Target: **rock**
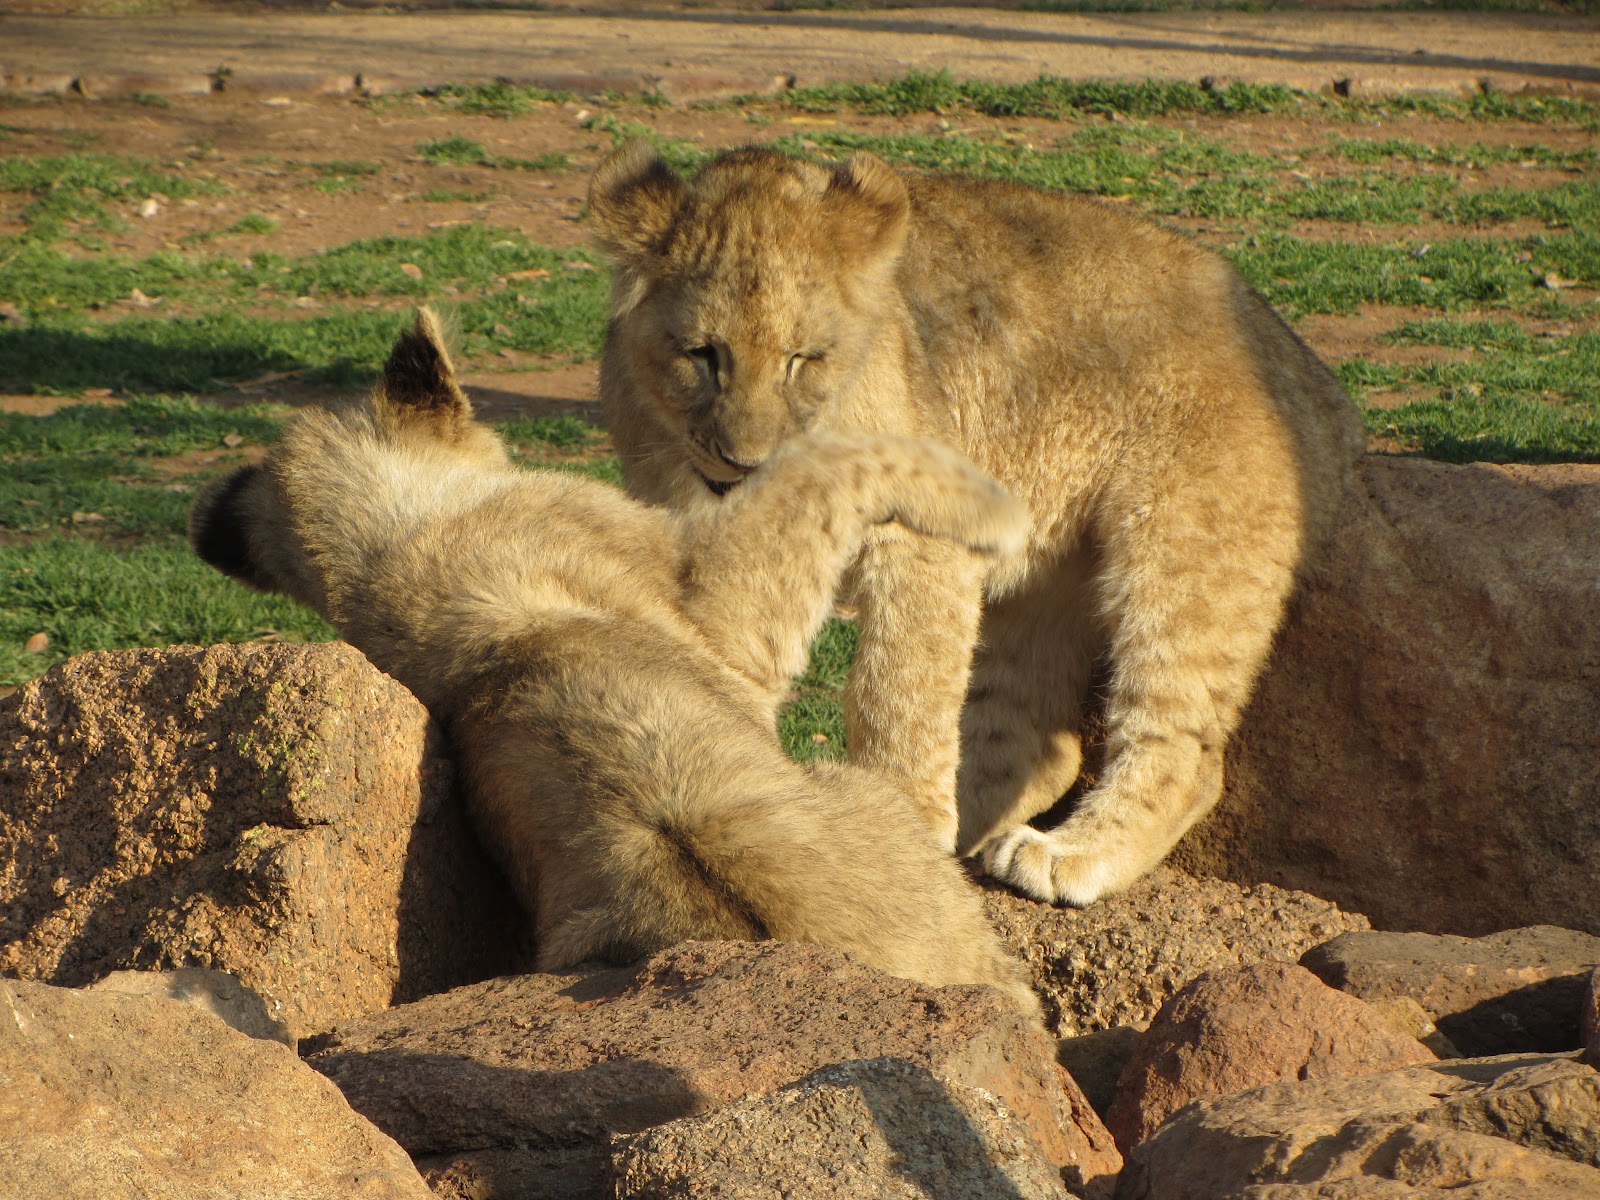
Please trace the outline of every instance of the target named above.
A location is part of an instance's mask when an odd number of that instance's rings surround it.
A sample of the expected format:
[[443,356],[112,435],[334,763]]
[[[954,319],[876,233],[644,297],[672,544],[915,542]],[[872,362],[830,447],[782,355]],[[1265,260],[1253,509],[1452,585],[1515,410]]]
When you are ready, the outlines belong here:
[[89,987],[89,991],[103,991],[120,995],[157,996],[186,1003],[212,1015],[231,1027],[251,1037],[276,1041],[294,1049],[295,1042],[286,1025],[270,1016],[260,995],[245,987],[233,976],[223,972],[199,968],[182,968],[168,971],[115,971]]
[[1581,1028],[1586,1050],[1584,1059],[1589,1065],[1600,1068],[1600,968],[1590,975],[1581,1016]]
[[1409,996],[1425,1010],[1452,1044],[1469,1057],[1528,1051],[1555,1052],[1574,1050],[1584,1045],[1580,1026],[1583,998],[1592,971],[1600,962],[1600,938],[1571,930],[1542,926],[1508,931],[1479,938],[1413,933],[1361,932],[1345,934],[1307,952],[1300,962],[1329,985],[1369,1001]]
[[117,969],[195,966],[228,971],[265,998],[270,1014],[298,1036],[355,1015],[509,968],[520,921],[514,902],[476,845],[451,794],[451,773],[438,736],[415,698],[346,645],[224,646],[86,654],[70,659],[0,702],[0,973],[68,985],[87,984]]
[[775,1092],[735,1102],[703,1116],[680,1119],[618,1141],[613,1160],[615,1200],[666,1200],[670,1197],[718,1197],[727,1200],[836,1200],[840,1197],[871,1197],[875,1200],[1067,1200],[1059,1172],[1046,1161],[1026,1128],[989,1092],[939,1080],[925,1068],[898,1059],[882,1058],[828,1066]]
[[1226,1097],[1200,1100],[1175,1115],[1133,1152],[1115,1190],[1117,1200],[1218,1200],[1223,1197],[1284,1200],[1590,1200],[1600,1192],[1600,1074],[1566,1057],[1510,1056],[1433,1064],[1360,1077],[1279,1083]]
[[1199,1097],[1231,1094],[1272,1082],[1349,1076],[1435,1061],[1434,1055],[1416,1040],[1396,1032],[1384,1017],[1361,1001],[1328,987],[1303,967],[1281,962],[1265,962],[1200,976],[1165,1003],[1124,1070],[1105,1123],[1125,1155],[1182,1106]]
[[195,1008],[162,998],[103,991],[75,991],[32,982],[0,980],[0,1155],[8,1193],[19,1200],[139,1196],[154,1200],[189,1200],[200,1196],[309,1200],[429,1200],[429,1190],[401,1149],[351,1110],[335,1088],[282,1045],[248,1037]]
[[1096,1112],[1103,1118],[1111,1106],[1122,1072],[1133,1055],[1143,1034],[1134,1026],[1118,1026],[1112,1028],[1064,1039],[1058,1043],[1057,1060],[1068,1072]]
[[462,988],[346,1023],[308,1047],[308,1061],[338,1084],[352,1104],[419,1158],[431,1181],[565,1178],[571,1196],[610,1196],[604,1173],[578,1178],[605,1161],[594,1154],[613,1133],[634,1133],[748,1096],[770,1093],[826,1065],[865,1058],[901,1059],[947,1083],[991,1092],[1029,1131],[1046,1157],[1080,1193],[1117,1171],[1121,1161],[1098,1118],[1054,1057],[1054,1043],[994,990],[979,986],[930,987],[873,971],[831,947],[773,943],[692,942],[658,953],[637,967],[502,978]]
[[1224,801],[1181,843],[1173,862],[1198,874],[1299,888],[1369,915],[1378,927],[1474,935],[1530,924],[1553,923],[1600,935],[1600,763],[1594,731],[1600,727],[1600,621],[1600,466],[1462,466],[1369,455],[1344,523],[1313,582],[1295,603],[1239,733],[1230,744]]
[[1220,880],[1196,878],[1164,866],[1120,894],[1083,909],[1057,908],[1018,897],[991,883],[985,885],[985,906],[1007,947],[1025,962],[1059,1036],[1070,1037],[1127,1024],[1143,1029],[1168,997],[1201,972],[1270,959],[1292,960],[1313,946],[1346,931],[1370,928],[1366,918],[1309,895],[1268,886],[1246,887]]

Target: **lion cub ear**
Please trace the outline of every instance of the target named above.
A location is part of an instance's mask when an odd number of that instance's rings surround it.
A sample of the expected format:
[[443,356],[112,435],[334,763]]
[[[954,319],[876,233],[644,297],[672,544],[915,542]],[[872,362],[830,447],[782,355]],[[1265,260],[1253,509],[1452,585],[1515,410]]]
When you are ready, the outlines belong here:
[[588,219],[604,252],[621,260],[638,259],[654,250],[669,226],[685,194],[686,184],[647,142],[635,138],[622,144],[603,160],[592,175],[588,193]]
[[471,418],[471,407],[467,397],[457,383],[438,317],[429,307],[418,308],[414,326],[397,340],[383,369],[381,391],[382,399],[399,408],[459,420]]
[[849,255],[862,259],[897,259],[905,241],[910,213],[909,196],[903,179],[881,159],[869,153],[855,153],[832,172],[823,200],[838,216],[840,244]]

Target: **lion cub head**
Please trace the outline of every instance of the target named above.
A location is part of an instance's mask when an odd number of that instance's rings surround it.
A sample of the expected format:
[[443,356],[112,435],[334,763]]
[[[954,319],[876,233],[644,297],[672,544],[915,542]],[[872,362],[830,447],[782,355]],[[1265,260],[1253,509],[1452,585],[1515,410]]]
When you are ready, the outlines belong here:
[[833,170],[756,147],[722,153],[688,181],[674,173],[647,144],[632,141],[612,153],[598,168],[589,190],[590,222],[616,269],[610,353],[626,356],[625,374],[641,389],[633,402],[650,405],[657,422],[685,445],[694,467],[715,491],[724,491],[762,463],[783,440],[812,425],[827,399],[853,387],[893,301],[891,276],[904,244],[910,207],[905,184],[882,160],[861,153]]
[[[328,616],[327,560],[374,537],[377,525],[395,518],[378,503],[394,474],[389,465],[420,459],[436,465],[461,460],[486,467],[505,463],[506,451],[496,435],[473,421],[469,400],[458,385],[435,313],[422,307],[413,326],[396,340],[378,383],[369,396],[336,410],[306,409],[287,423],[283,437],[261,464],[241,467],[204,488],[190,509],[188,535],[191,546],[208,564],[260,590],[285,594]],[[347,499],[352,491],[372,500],[368,506]]]

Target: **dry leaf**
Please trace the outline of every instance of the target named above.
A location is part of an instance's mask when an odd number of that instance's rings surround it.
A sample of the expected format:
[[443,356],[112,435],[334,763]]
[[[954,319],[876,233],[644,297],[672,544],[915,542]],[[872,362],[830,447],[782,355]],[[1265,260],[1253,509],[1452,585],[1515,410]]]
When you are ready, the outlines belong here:
[[50,644],[50,639],[47,633],[40,631],[27,638],[24,644],[24,652],[32,654],[36,654],[44,652]]
[[423,272],[419,265],[408,262],[404,262],[399,265],[399,270],[408,277],[414,279],[421,279],[423,276]]
[[223,445],[230,448],[235,448],[244,444],[245,439],[240,435],[231,432],[224,435],[222,439]]
[[103,523],[105,519],[102,514],[95,512],[74,511],[71,515],[71,523],[76,524],[94,524]]

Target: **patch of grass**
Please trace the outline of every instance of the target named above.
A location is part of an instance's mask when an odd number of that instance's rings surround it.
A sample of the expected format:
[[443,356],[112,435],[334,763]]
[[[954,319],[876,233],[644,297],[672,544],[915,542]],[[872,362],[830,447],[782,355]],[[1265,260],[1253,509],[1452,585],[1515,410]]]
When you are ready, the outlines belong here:
[[845,757],[846,743],[842,696],[849,670],[857,651],[860,633],[853,623],[835,619],[827,622],[813,647],[808,667],[795,684],[795,698],[779,713],[779,736],[787,752],[796,760],[824,759],[841,760]]
[[0,412],[0,461],[27,458],[75,458],[113,453],[132,457],[161,457],[224,447],[224,438],[233,435],[255,444],[276,440],[282,412],[257,405],[223,409],[184,397],[161,396],[135,396],[118,405],[70,404],[44,416]]
[[425,160],[435,163],[476,164],[490,165],[492,158],[482,143],[456,134],[445,138],[426,141],[418,145],[418,152]]
[[1063,118],[1077,113],[1120,114],[1145,118],[1179,112],[1270,112],[1297,107],[1308,98],[1284,86],[1237,82],[1212,90],[1187,81],[1153,80],[1136,81],[1072,80],[1046,74],[1023,84],[1004,84],[985,81],[957,81],[948,71],[933,73],[915,72],[883,84],[832,84],[789,91],[781,103],[806,110],[835,111],[849,106],[863,112],[899,115],[965,109],[989,116]]
[[1478,352],[1464,359],[1403,366],[1357,362],[1342,364],[1341,375],[1357,390],[1404,387],[1431,391],[1434,397],[1389,409],[1365,408],[1368,428],[1415,447],[1426,457],[1456,462],[1485,460],[1507,462],[1600,461],[1600,334],[1586,333],[1560,338],[1534,338],[1514,323],[1434,319],[1404,323],[1389,336],[1398,343],[1448,346]]
[[1369,164],[1392,160],[1471,168],[1510,163],[1528,163],[1543,166],[1568,167],[1587,167],[1600,163],[1600,155],[1592,146],[1570,152],[1538,143],[1498,145],[1472,144],[1430,144],[1402,138],[1374,139],[1341,139],[1333,140],[1329,147],[1331,154],[1348,161]]
[[445,189],[430,189],[413,198],[425,203],[479,202],[491,199],[497,195],[495,191],[460,191]]
[[224,232],[232,234],[250,234],[263,235],[277,231],[278,225],[276,220],[259,212],[253,211],[244,215]]
[[540,171],[561,170],[570,168],[570,160],[564,152],[550,152],[530,158],[523,158],[491,155],[481,143],[457,135],[421,143],[417,150],[425,160],[437,164],[454,164],[477,165],[494,168]]
[[70,221],[84,220],[110,224],[104,205],[108,201],[130,202],[158,195],[178,199],[222,191],[221,184],[176,164],[172,170],[159,169],[146,160],[128,156],[78,153],[74,154],[0,158],[0,191],[31,193],[34,198],[21,214],[31,237],[47,242],[61,237]]
[[[204,564],[177,540],[160,540],[122,549],[84,538],[54,536],[0,545],[0,578],[8,581],[0,591],[0,684],[19,685],[70,655],[86,651],[191,643],[206,644],[287,635],[294,640],[332,640],[337,634],[314,613],[292,601],[247,589]],[[41,630],[49,635],[50,645],[43,654],[23,653],[25,639]]]
[[162,109],[171,108],[171,102],[167,97],[154,93],[136,91],[131,94],[129,98],[133,103],[141,106]]
[[383,169],[381,163],[368,160],[329,160],[315,162],[308,164],[320,174],[326,177],[367,176],[379,174]]
[[521,450],[534,443],[560,450],[571,451],[590,445],[605,437],[603,430],[577,417],[568,415],[543,415],[516,418],[499,424],[496,428],[509,443]]
[[1600,280],[1600,230],[1531,237],[1518,243],[1495,239],[1455,239],[1427,247],[1404,243],[1370,244],[1339,241],[1313,242],[1278,233],[1253,236],[1228,252],[1248,279],[1275,304],[1294,315],[1349,312],[1364,304],[1415,306],[1446,310],[1523,303],[1534,299],[1536,283],[1548,272],[1583,281]]
[[537,105],[563,102],[574,98],[574,93],[514,84],[501,80],[490,83],[474,84],[446,84],[432,90],[430,94],[462,112],[471,114],[505,118],[529,112]]

